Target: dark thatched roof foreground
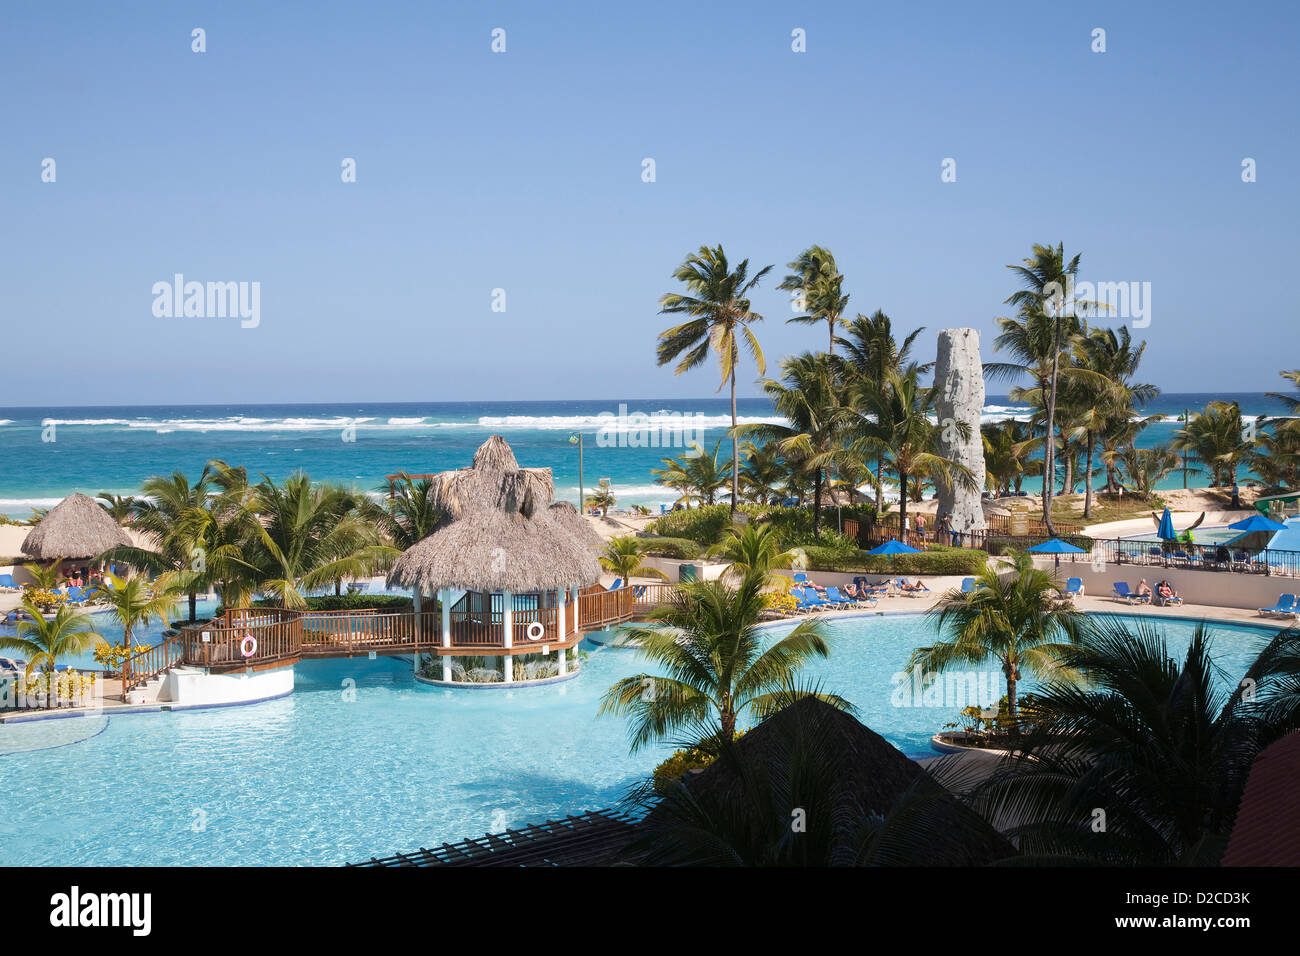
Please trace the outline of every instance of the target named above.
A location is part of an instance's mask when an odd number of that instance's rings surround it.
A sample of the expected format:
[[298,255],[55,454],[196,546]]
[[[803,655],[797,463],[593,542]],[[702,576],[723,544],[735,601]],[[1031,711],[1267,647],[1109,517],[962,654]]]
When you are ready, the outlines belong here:
[[[732,758],[720,758],[654,807],[640,828],[642,835],[629,849],[626,860],[651,864],[722,864],[980,866],[1016,856],[1015,847],[974,811],[960,802],[917,764],[855,718],[810,696],[787,706],[738,739]],[[807,831],[791,838],[792,814],[797,809],[804,814]]]
[[131,540],[99,504],[84,494],[74,493],[50,510],[26,537],[21,546],[23,554],[38,560],[81,559],[95,557],[117,547],[133,545]]
[[424,594],[445,588],[521,593],[587,585],[598,579],[601,570],[588,540],[577,538],[561,510],[552,509],[553,483],[549,469],[520,468],[507,442],[494,434],[477,450],[472,467],[441,473],[432,479],[431,500],[448,515],[430,534],[399,556],[387,578],[390,586],[421,589]]

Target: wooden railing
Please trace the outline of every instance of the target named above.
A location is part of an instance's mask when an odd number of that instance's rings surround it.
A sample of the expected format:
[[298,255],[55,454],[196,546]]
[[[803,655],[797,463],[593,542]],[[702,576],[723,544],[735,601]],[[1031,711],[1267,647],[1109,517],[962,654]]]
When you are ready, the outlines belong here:
[[[303,633],[302,653],[305,657],[337,652],[349,655],[374,651],[414,651],[417,646],[417,618],[413,612],[378,613],[372,610],[361,612],[306,612],[302,613]],[[437,616],[435,611],[427,610],[420,613],[419,644],[433,644],[437,632]]]
[[296,611],[284,609],[243,609],[230,609],[210,624],[187,625],[181,630],[182,660],[185,664],[204,667],[212,671],[229,671],[296,660],[301,656],[303,628],[302,614]]
[[632,587],[625,587],[612,591],[595,586],[579,596],[579,624],[583,630],[595,630],[631,619],[634,613],[634,596]]
[[182,636],[178,634],[161,643],[146,649],[123,661],[121,668],[122,693],[124,701],[128,693],[154,677],[181,662],[183,650]]

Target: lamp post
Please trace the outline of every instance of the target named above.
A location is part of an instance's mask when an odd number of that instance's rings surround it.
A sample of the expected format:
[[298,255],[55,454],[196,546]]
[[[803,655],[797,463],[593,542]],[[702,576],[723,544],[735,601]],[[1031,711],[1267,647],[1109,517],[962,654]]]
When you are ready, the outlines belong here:
[[580,433],[576,432],[570,435],[569,440],[570,444],[576,444],[578,447],[579,463],[578,461],[579,473],[579,496],[578,509],[580,514],[585,514],[585,498],[583,476],[583,437]]

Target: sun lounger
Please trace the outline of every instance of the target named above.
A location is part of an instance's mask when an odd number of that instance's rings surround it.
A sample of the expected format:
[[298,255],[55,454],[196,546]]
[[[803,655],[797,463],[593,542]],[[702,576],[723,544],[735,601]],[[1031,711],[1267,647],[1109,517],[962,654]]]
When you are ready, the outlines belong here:
[[823,598],[812,588],[805,588],[803,591],[803,600],[805,605],[810,609],[830,609],[835,606],[833,603]]
[[1127,582],[1123,581],[1118,581],[1113,583],[1113,598],[1116,600],[1125,600],[1127,604],[1132,604],[1135,600],[1149,603],[1151,599],[1150,595],[1138,595],[1131,590]]
[[619,589],[622,585],[622,579],[617,577],[607,590],[614,591]]
[[1284,615],[1297,613],[1297,598],[1296,594],[1284,593],[1279,596],[1277,603],[1274,606],[1265,608],[1262,607],[1258,609],[1260,615]]
[[1072,599],[1082,594],[1084,589],[1081,578],[1073,577],[1067,579],[1066,585],[1063,593],[1067,597]]
[[896,581],[896,585],[900,591],[914,597],[924,593],[929,593],[930,589],[918,580],[915,585],[909,584],[907,578],[899,577]]
[[806,573],[798,572],[793,575],[793,581],[798,584],[803,584],[807,582],[807,577]]
[[856,603],[856,599],[843,594],[837,588],[832,586],[827,588],[827,600],[831,603],[846,607],[852,606]]
[[15,583],[12,574],[7,573],[5,574],[0,574],[0,590],[7,591],[15,591],[20,590]]
[[970,593],[974,590],[975,582],[975,578],[971,577],[965,577],[961,583],[961,593],[966,594]]

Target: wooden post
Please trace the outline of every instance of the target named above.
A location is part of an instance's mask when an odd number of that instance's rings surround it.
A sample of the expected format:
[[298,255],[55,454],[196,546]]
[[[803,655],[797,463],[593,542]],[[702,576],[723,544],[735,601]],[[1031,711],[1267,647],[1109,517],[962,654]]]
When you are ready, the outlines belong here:
[[[511,649],[513,645],[513,594],[506,590],[502,595],[503,607],[503,646],[507,649]],[[507,653],[504,657],[504,681],[508,683],[513,681],[513,657]]]
[[419,674],[421,661],[420,650],[422,611],[422,596],[421,589],[417,588],[414,592],[413,597],[414,625],[414,673]]

